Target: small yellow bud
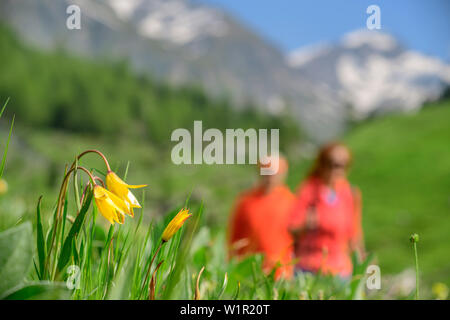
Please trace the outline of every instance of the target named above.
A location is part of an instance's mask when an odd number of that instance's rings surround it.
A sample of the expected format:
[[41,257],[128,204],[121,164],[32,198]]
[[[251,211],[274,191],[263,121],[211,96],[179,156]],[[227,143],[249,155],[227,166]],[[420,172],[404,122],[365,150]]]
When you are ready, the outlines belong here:
[[188,209],[182,209],[169,223],[165,229],[162,236],[162,240],[165,242],[169,241],[173,236],[183,225],[187,218],[188,218],[192,215],[189,213]]

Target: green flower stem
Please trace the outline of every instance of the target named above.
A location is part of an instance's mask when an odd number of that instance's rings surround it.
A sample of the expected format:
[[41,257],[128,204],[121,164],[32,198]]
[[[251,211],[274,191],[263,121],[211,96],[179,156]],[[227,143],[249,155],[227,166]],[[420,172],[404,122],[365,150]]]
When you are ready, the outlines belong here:
[[[83,152],[77,156],[77,160],[78,160],[86,154],[89,153],[95,153],[99,155],[103,160],[104,161],[107,168],[107,171],[110,172],[111,170],[109,163],[104,155],[99,151],[94,149],[90,149]],[[72,169],[75,164],[74,162],[71,167]]]
[[415,299],[418,300],[419,298],[419,272],[418,259],[417,248],[417,244],[419,241],[419,235],[415,233],[411,235],[410,240],[413,244],[415,258],[415,262],[416,280]]
[[141,291],[139,295],[139,297],[141,296],[143,292],[151,270],[151,267],[153,263],[156,256],[160,250],[163,244],[167,242],[163,240],[162,240],[159,245],[156,251],[153,256],[149,265],[148,268]]
[[416,275],[416,284],[415,295],[415,299],[418,300],[419,298],[419,272],[418,259],[417,248],[417,244],[415,241],[413,244],[415,257],[415,261]]

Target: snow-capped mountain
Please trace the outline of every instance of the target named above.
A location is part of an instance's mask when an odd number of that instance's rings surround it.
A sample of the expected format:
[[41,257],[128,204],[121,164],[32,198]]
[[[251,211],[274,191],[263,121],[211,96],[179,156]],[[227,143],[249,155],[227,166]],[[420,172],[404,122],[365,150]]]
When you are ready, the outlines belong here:
[[155,1],[133,0],[110,0],[109,4],[119,17],[125,21],[129,21],[133,20],[133,23],[140,34],[151,39],[158,39],[172,42],[181,45],[189,43],[202,38],[211,36],[218,37],[226,35],[227,29],[227,23],[224,16],[218,12],[206,7],[192,6],[183,1],[171,1],[159,0]]
[[450,66],[436,58],[426,56],[420,53],[404,49],[393,36],[384,33],[371,31],[356,31],[346,35],[335,45],[323,44],[297,50],[288,55],[288,63],[302,74],[317,84],[321,84],[330,88],[341,102],[351,106],[353,114],[356,118],[363,118],[373,114],[392,110],[415,111],[428,101],[438,99],[450,82]]
[[[223,11],[186,0],[3,0],[0,3],[0,18],[16,31],[23,39],[37,47],[51,50],[56,47],[62,47],[73,54],[85,56],[96,59],[127,59],[138,73],[150,73],[153,77],[175,84],[192,84],[201,86],[212,96],[229,98],[238,107],[255,105],[267,112],[278,113],[288,109],[301,121],[303,128],[317,140],[323,140],[343,130],[340,108],[323,89],[311,85],[309,81],[286,63],[284,53],[247,27]],[[73,3],[81,8],[81,30],[70,30],[66,29],[67,7]]]
[[[375,32],[356,32],[346,36],[342,41],[336,44],[322,44],[296,51],[288,57],[275,46],[222,10],[188,0],[1,0],[0,4],[0,20],[6,23],[26,41],[39,48],[49,50],[62,47],[70,53],[94,59],[127,60],[137,73],[149,73],[153,77],[176,85],[185,84],[202,86],[210,95],[221,98],[229,98],[238,106],[244,107],[252,102],[266,112],[279,113],[288,109],[300,122],[301,126],[315,141],[322,142],[343,132],[349,119],[349,105],[355,117],[362,118],[382,110],[394,109],[411,110],[419,107],[424,101],[437,98],[449,80],[448,66],[438,60],[405,50],[392,36]],[[66,27],[67,7],[73,3],[81,8],[81,30],[70,30]]]

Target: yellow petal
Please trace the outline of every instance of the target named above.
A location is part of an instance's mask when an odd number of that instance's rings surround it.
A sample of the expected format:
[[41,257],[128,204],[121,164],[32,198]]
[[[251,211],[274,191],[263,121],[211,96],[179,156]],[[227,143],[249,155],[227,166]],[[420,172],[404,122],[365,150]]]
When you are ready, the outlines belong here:
[[100,212],[112,225],[115,222],[122,224],[124,221],[124,217],[125,213],[129,213],[129,209],[127,205],[119,198],[110,192],[103,188],[98,185],[94,187],[94,195],[95,201]]
[[109,172],[106,177],[106,184],[108,189],[112,192],[118,196],[122,198],[127,195],[128,191],[128,188],[127,188],[125,183],[113,172]]
[[182,209],[169,223],[165,229],[163,233],[162,238],[163,241],[167,241],[171,239],[176,232],[182,227],[187,218],[189,218],[191,215],[187,209]]
[[111,192],[121,199],[121,200],[125,202],[128,207],[127,213],[133,216],[134,214],[131,208],[141,208],[140,204],[136,198],[131,192],[128,188],[138,188],[147,186],[145,185],[130,185],[126,184],[123,180],[118,177],[116,173],[109,171],[106,177],[106,183],[109,190]]
[[100,213],[112,224],[114,224],[116,216],[115,211],[113,208],[109,207],[105,201],[101,199],[95,199],[97,207]]
[[148,186],[146,185],[132,185],[128,184],[121,179],[115,172],[110,171],[107,175],[106,180],[110,182],[111,185],[118,185],[123,186],[129,188],[140,188]]
[[132,207],[137,208],[141,208],[141,206],[138,201],[132,193],[132,192],[128,190],[127,199],[131,206]]
[[118,210],[119,210],[123,213],[130,214],[130,206],[124,201],[116,195],[113,193],[107,190],[104,190],[104,191],[109,199],[111,200],[112,204],[116,206]]
[[147,184],[143,185],[131,185],[127,184],[127,187],[132,189],[145,187],[149,186]]

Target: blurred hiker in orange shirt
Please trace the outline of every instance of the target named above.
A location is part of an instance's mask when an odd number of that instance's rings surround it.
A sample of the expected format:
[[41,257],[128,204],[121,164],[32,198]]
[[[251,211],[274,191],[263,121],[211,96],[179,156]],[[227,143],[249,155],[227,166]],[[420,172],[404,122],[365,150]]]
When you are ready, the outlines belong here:
[[354,250],[363,256],[363,239],[361,223],[361,198],[359,190],[351,187],[347,179],[347,170],[351,162],[351,154],[348,148],[340,143],[330,143],[322,148],[319,153],[314,166],[306,181],[300,187],[289,221],[289,226],[294,238],[294,245],[295,257],[298,261],[295,267],[296,271],[338,275],[344,278],[350,277],[353,269],[350,253]]
[[293,268],[290,263],[292,255],[292,240],[287,227],[288,219],[295,197],[289,189],[284,183],[288,167],[287,161],[283,158],[279,157],[279,165],[278,172],[272,175],[261,175],[258,185],[252,189],[245,192],[239,197],[234,211],[231,216],[228,238],[229,256],[242,256],[247,254],[258,253],[264,254],[264,261],[263,268],[266,273],[271,272],[276,267],[275,278],[283,277],[288,278],[293,274]]

